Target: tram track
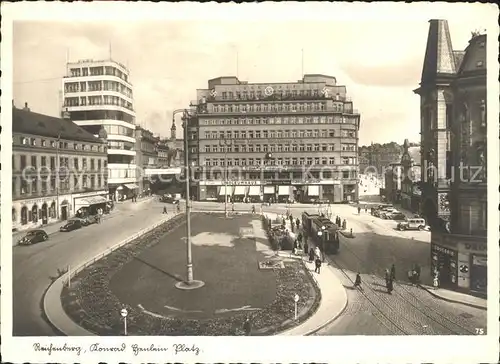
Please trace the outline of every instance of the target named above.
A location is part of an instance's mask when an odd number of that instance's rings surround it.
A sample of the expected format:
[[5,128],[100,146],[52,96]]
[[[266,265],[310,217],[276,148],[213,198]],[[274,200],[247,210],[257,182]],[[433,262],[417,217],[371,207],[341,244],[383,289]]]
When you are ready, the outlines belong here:
[[[450,314],[445,314],[428,305],[422,300],[407,289],[404,284],[394,280],[394,287],[399,289],[392,290],[393,295],[397,296],[405,303],[414,309],[414,313],[411,318],[404,318],[409,322],[417,329],[420,324],[422,327],[420,334],[432,334],[451,335],[476,334],[473,330],[465,326],[457,320],[452,318]],[[377,294],[370,285],[377,285],[385,288],[385,281],[374,274],[366,274],[372,279],[372,283],[364,284],[368,287],[388,306],[396,311],[401,311],[403,307],[400,302],[396,300],[389,302],[389,295],[385,294]],[[342,237],[339,242],[342,246],[341,252],[347,251],[353,256],[363,265],[369,262],[359,257],[349,246]],[[421,325],[423,316],[427,320],[437,325],[439,327],[427,325],[423,326]],[[339,264],[338,260],[332,259],[343,274],[347,275],[344,270]],[[383,268],[376,264],[377,270]],[[415,315],[416,311],[420,314]]]

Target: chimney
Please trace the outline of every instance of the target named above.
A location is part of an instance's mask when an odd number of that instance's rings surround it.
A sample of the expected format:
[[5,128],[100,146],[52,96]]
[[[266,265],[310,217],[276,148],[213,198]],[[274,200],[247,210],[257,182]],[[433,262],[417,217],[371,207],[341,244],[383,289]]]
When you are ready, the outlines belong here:
[[24,106],[23,110],[27,111],[31,111],[30,110],[28,106],[28,104],[29,103],[25,102],[25,106]]

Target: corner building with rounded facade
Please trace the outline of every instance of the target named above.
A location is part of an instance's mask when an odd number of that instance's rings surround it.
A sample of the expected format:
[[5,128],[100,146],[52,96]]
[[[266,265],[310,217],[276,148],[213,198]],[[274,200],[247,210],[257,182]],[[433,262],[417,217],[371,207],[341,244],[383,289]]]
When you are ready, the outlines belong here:
[[132,85],[129,80],[130,72],[125,66],[112,60],[80,60],[80,61],[67,64],[67,74],[63,79],[64,100],[63,109],[76,124],[92,134],[97,135],[102,126],[107,133],[108,173],[108,185],[110,197],[115,200],[130,197],[138,192],[135,141],[135,131],[136,127]]
[[358,136],[360,116],[347,94],[345,86],[337,85],[335,77],[311,74],[294,83],[249,83],[234,77],[220,77],[208,81],[208,88],[197,90],[197,117],[189,119],[188,140],[190,165],[194,167],[193,197],[199,200],[224,200],[225,192],[231,201],[242,201],[253,202],[266,201],[283,202],[287,201],[310,202],[319,200],[339,203],[358,199],[357,181],[358,171]]

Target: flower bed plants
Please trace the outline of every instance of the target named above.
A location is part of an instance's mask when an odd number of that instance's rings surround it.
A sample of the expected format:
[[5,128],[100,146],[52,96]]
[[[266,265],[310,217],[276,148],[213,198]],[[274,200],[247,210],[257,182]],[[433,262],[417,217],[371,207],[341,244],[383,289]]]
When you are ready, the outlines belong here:
[[[188,336],[244,335],[243,326],[246,316],[250,317],[253,335],[271,335],[294,326],[308,318],[317,309],[320,299],[320,293],[309,273],[301,261],[283,261],[284,268],[274,270],[271,275],[276,281],[276,297],[272,303],[257,311],[235,312],[231,315],[202,319],[189,319],[181,317],[162,317],[149,314],[138,307],[132,307],[119,301],[109,288],[111,278],[125,264],[149,248],[159,243],[164,236],[184,221],[180,215],[133,242],[119,249],[85,269],[74,277],[70,288],[64,287],[61,298],[66,313],[77,323],[89,331],[102,336],[122,334],[123,326],[120,310],[125,307],[129,313],[127,320],[129,335],[163,335]],[[296,293],[300,296],[298,307],[298,320],[294,320],[294,303],[293,298]]]

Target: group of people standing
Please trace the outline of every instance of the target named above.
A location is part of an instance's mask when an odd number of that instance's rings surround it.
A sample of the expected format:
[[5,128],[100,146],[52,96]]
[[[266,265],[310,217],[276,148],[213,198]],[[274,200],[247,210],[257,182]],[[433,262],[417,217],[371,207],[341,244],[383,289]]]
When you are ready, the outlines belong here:
[[336,215],[335,224],[345,230],[346,228],[347,230],[347,224],[346,219],[344,219],[342,220],[338,215],[337,217]]

